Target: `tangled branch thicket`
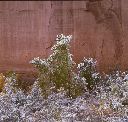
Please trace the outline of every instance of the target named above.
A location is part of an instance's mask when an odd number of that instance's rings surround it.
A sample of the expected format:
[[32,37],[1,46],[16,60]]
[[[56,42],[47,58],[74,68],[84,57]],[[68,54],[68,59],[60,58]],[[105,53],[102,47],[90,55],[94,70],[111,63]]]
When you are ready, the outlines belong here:
[[117,71],[112,73],[108,75],[107,74],[101,75],[96,69],[96,60],[90,58],[88,59],[84,58],[81,63],[77,65],[77,70],[74,70],[76,65],[72,58],[72,54],[70,54],[70,44],[71,36],[65,36],[62,34],[57,36],[56,43],[52,48],[53,53],[46,59],[41,59],[38,57],[29,62],[34,65],[38,69],[39,75],[38,73],[38,78],[26,93],[17,85],[17,81],[16,74],[12,73],[6,77],[2,75],[0,77],[0,88],[2,92],[0,94],[0,121],[3,122],[128,122],[128,72],[123,72]]

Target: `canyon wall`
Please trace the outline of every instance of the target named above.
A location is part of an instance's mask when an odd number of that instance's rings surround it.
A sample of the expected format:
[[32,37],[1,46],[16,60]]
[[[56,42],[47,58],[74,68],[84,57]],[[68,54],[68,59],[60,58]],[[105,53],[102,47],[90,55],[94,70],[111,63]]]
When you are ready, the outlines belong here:
[[88,4],[87,1],[0,1],[0,72],[8,71],[23,72],[36,71],[29,62],[34,57],[47,58],[50,53],[51,53],[50,49],[53,45],[57,34],[72,35],[73,37],[71,44],[71,53],[74,55],[73,58],[78,64],[85,56],[86,58],[91,57],[97,59],[98,64],[98,68],[102,71],[107,71],[116,67],[124,70],[128,69],[128,40],[127,42],[128,36],[128,1],[124,0],[121,0],[121,3],[117,2],[117,0],[113,0],[113,6],[110,5],[110,3],[104,2],[101,4],[96,2],[92,2]]

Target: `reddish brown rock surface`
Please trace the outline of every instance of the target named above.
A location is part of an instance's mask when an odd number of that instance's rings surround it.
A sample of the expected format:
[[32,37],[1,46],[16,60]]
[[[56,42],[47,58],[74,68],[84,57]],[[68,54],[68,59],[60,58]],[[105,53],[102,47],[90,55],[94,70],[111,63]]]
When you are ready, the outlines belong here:
[[[51,53],[50,49],[53,44],[57,34],[62,33],[66,35],[73,35],[73,39],[71,43],[71,51],[74,55],[74,60],[78,63],[85,57],[92,57],[97,59],[99,68],[106,71],[111,67],[115,66],[116,63],[120,62],[120,65],[123,70],[128,69],[128,43],[127,39],[128,33],[128,1],[122,0],[121,3],[122,13],[121,18],[122,16],[122,20],[123,34],[118,20],[118,19],[109,13],[108,16],[112,16],[109,20],[109,18],[102,21],[99,21],[107,17],[102,10],[99,5],[98,9],[96,5],[91,5],[89,13],[87,10],[86,1],[0,1],[0,72],[12,70],[18,72],[25,72],[34,71],[34,68],[28,62],[35,57],[40,57],[45,58]],[[116,7],[116,2],[114,4]],[[97,10],[97,14],[96,11],[93,10]]]

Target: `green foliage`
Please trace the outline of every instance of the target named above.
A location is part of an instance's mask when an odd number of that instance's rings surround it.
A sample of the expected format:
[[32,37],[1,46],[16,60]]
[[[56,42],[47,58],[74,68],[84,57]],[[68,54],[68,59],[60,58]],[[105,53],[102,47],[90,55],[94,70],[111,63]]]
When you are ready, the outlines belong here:
[[16,73],[12,71],[9,71],[5,73],[5,77],[8,78],[9,78],[13,88],[15,89],[13,90],[20,89],[25,92],[28,92],[30,90],[30,86],[31,86],[29,82],[30,81],[26,81],[22,80],[21,76],[22,78],[22,75],[17,73]]
[[94,88],[95,90],[95,86],[101,81],[101,77],[99,73],[97,72],[96,67],[96,61],[95,60],[91,58],[87,59],[84,58],[82,62],[83,63],[78,64],[78,68],[77,66],[78,70],[78,73],[80,77],[84,77],[86,79],[87,85],[87,89],[91,92]]
[[3,89],[5,84],[5,78],[3,74],[4,73],[0,73],[0,91],[1,93]]
[[[39,57],[37,58],[33,58],[35,59],[30,62],[39,70],[39,84],[43,91],[45,96],[47,97],[47,95],[54,91],[55,92],[59,91],[60,89],[64,89],[69,97],[74,97],[78,96],[82,94],[84,90],[83,89],[81,83],[77,83],[78,81],[72,77],[74,77],[73,67],[74,68],[75,63],[72,59],[72,54],[70,54],[69,49],[70,45],[69,44],[71,37],[72,36],[67,36],[67,37],[62,34],[56,37],[56,43],[52,48],[53,53],[46,59],[39,59]],[[51,89],[52,88],[54,89]]]

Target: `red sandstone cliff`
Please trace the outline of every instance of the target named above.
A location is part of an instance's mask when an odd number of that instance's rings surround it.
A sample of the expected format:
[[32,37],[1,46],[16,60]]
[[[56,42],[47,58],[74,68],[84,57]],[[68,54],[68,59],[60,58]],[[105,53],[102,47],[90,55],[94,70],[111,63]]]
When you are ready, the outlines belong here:
[[[119,63],[122,69],[128,69],[128,43],[127,39],[128,33],[128,14],[127,10],[128,6],[128,1],[124,0],[121,0],[121,9],[122,25],[120,25],[120,21],[118,17],[113,17],[117,15],[110,13],[107,15],[112,17],[105,20],[107,12],[102,7],[95,5],[90,5],[90,10],[87,11],[87,1],[0,1],[0,71],[6,71],[11,70],[19,72],[25,72],[34,70],[28,62],[34,57],[38,57],[38,56],[43,58],[47,57],[51,53],[50,49],[53,44],[57,34],[64,33],[62,34],[69,35],[69,34],[73,35],[73,39],[71,45],[71,50],[74,56],[74,60],[79,63],[83,57],[92,57],[98,59],[98,65],[101,70],[108,70],[109,67],[114,67],[115,63]],[[114,0],[115,10],[118,10],[118,7],[116,7],[118,3]],[[104,21],[100,22],[99,19],[105,19]]]

